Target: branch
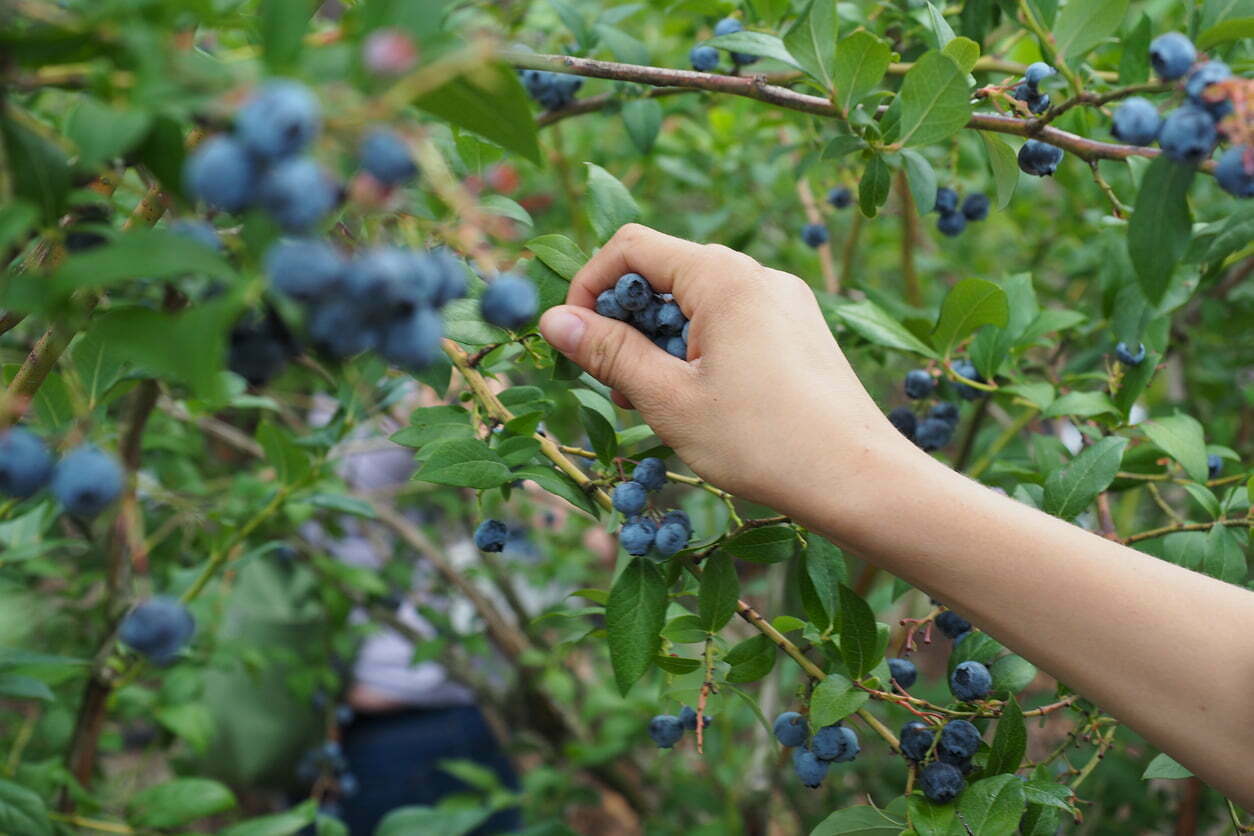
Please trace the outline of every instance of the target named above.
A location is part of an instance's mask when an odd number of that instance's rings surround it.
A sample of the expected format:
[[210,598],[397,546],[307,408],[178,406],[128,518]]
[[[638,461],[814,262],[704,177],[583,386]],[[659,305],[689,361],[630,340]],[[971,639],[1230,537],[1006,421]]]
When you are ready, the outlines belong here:
[[1249,527],[1254,526],[1254,522],[1250,519],[1221,519],[1210,522],[1200,523],[1176,524],[1137,533],[1125,538],[1123,542],[1127,545],[1147,539],[1151,539],[1177,532],[1194,531],[1206,531],[1217,525],[1232,527]]

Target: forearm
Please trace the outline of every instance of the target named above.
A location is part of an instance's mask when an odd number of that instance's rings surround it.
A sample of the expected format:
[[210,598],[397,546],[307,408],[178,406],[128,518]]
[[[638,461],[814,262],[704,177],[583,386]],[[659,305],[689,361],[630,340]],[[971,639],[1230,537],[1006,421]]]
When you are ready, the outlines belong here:
[[1254,682],[1254,593],[1135,551],[998,494],[954,472],[928,456],[904,445],[886,444],[881,452],[868,447],[860,461],[846,462],[864,487],[850,495],[846,481],[838,494],[815,484],[787,511],[851,551],[943,600],[1006,645],[1095,702],[1239,803],[1254,807],[1249,751],[1254,750],[1254,732],[1248,721]]

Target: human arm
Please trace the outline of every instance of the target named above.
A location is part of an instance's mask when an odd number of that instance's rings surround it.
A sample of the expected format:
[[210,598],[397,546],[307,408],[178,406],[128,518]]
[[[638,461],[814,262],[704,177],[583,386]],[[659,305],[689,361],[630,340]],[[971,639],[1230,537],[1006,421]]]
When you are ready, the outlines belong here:
[[[540,329],[553,345],[614,390],[617,402],[638,408],[654,430],[699,475],[719,487],[774,508],[951,605],[1005,644],[1094,701],[1240,804],[1254,808],[1250,761],[1254,732],[1247,721],[1254,671],[1254,594],[1133,550],[993,492],[919,451],[891,426],[862,386],[834,340],[809,287],[797,277],[769,269],[724,247],[694,244],[629,224],[593,257],[572,283],[567,305],[545,313]],[[669,356],[626,324],[598,316],[591,310],[597,294],[629,270],[645,274],[657,290],[672,292],[691,322],[689,363]]]

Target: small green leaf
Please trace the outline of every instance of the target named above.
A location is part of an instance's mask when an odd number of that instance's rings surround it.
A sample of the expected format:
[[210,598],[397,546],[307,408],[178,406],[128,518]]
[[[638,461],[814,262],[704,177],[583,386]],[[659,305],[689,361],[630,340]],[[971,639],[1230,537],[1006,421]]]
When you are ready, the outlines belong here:
[[832,80],[835,88],[835,104],[845,113],[849,113],[858,102],[880,83],[891,62],[892,50],[884,41],[866,30],[858,30],[842,39],[837,46]]
[[1183,779],[1193,777],[1193,773],[1166,754],[1161,753],[1152,759],[1141,776],[1143,780],[1160,779]]
[[1069,2],[1063,6],[1054,27],[1055,49],[1068,60],[1081,57],[1117,31],[1127,10],[1129,0],[1085,0],[1085,2]]
[[13,673],[0,673],[0,696],[13,699],[38,700],[49,702],[54,702],[56,698],[48,685],[38,679],[29,676]]
[[970,73],[974,67],[980,56],[980,47],[976,42],[964,37],[956,37],[944,46],[942,51],[956,62],[963,72]]
[[304,35],[316,6],[308,0],[263,0],[260,5],[259,21],[265,62],[271,73],[283,73],[295,66],[301,54]]
[[1049,418],[1067,416],[1086,418],[1104,414],[1119,415],[1119,410],[1106,393],[1097,391],[1072,392],[1055,399],[1043,413],[1044,417]]
[[201,818],[230,810],[236,806],[236,800],[231,790],[217,781],[200,778],[177,778],[141,791],[132,797],[129,803],[130,819],[134,824],[149,829],[162,829],[179,827]]
[[592,163],[585,163],[588,167],[588,216],[599,240],[605,241],[624,224],[638,220],[640,216],[640,211],[628,189],[616,178],[602,167]]
[[584,406],[580,406],[580,420],[588,435],[589,440],[601,463],[607,466],[611,464],[618,453],[618,445],[617,436],[613,425],[608,422],[601,413]]
[[963,831],[957,825],[955,804],[934,804],[921,794],[913,793],[908,800],[908,806],[914,831],[920,836],[956,836]]
[[1009,654],[997,659],[989,666],[990,673],[992,677],[994,690],[1016,694],[1024,690],[1036,677],[1038,672],[1035,666],[1022,657],[1014,654]]
[[796,19],[783,38],[784,47],[806,73],[816,80],[827,91],[833,90],[834,66],[838,53],[836,36],[838,27],[836,0],[811,0]]
[[997,722],[996,730],[985,770],[985,775],[994,775],[1002,773],[1012,774],[1017,771],[1026,752],[1027,740],[1026,729],[1021,709],[1014,697],[1010,697],[1005,704],[1001,715]]
[[1066,465],[1050,473],[1045,482],[1044,491],[1044,511],[1066,520],[1071,520],[1089,506],[1098,495],[1109,486],[1118,471],[1123,451],[1128,442],[1126,438],[1108,435],[1084,450]]
[[728,652],[724,659],[731,667],[725,678],[730,682],[749,682],[758,680],[770,673],[775,663],[776,649],[773,643],[764,635],[756,635],[739,643]]
[[857,805],[838,810],[830,814],[810,832],[810,836],[899,836],[905,826],[904,820],[894,817],[879,809],[865,805]]
[[902,324],[896,320],[886,311],[870,300],[865,300],[860,302],[834,305],[828,309],[830,313],[851,329],[872,343],[911,352],[935,359],[939,357],[937,352],[922,342]]
[[802,70],[806,69],[790,53],[781,39],[777,36],[765,33],[745,30],[712,38],[704,43],[720,49],[773,59]]
[[828,143],[820,154],[820,158],[824,160],[832,160],[839,159],[849,154],[867,147],[867,142],[860,137],[849,135],[838,135]]
[[776,563],[790,558],[795,551],[797,540],[795,528],[787,525],[776,525],[759,528],[749,529],[729,538],[721,547],[735,557],[755,563]]
[[657,100],[650,98],[641,98],[628,101],[622,106],[621,115],[628,134],[636,148],[643,154],[649,154],[656,140],[662,123],[662,107]]
[[513,69],[502,62],[476,68],[472,73],[453,77],[439,87],[419,97],[414,103],[417,107],[474,133],[538,165],[542,164],[537,137],[537,128],[526,95]]
[[986,280],[975,278],[968,278],[960,281],[949,290],[942,304],[939,316],[931,336],[933,345],[946,357],[950,356],[959,342],[977,329],[986,325],[1005,327],[1009,317],[1008,299],[1004,290],[998,285]]
[[997,207],[1003,209],[1008,206],[1013,196],[1019,180],[1019,172],[1016,152],[999,136],[986,131],[979,132],[984,145],[996,187]]
[[480,805],[471,806],[431,807],[415,805],[393,809],[383,818],[373,836],[412,836],[416,834],[439,834],[443,836],[465,836],[481,826],[493,813],[493,808]]
[[516,469],[513,473],[513,478],[530,480],[535,482],[543,489],[563,499],[594,517],[599,516],[600,509],[571,478],[551,467],[543,465],[534,465]]
[[1194,417],[1183,414],[1146,421],[1138,426],[1152,442],[1180,464],[1190,478],[1198,482],[1206,482],[1208,474],[1207,457],[1203,427]]
[[698,606],[699,619],[703,628],[710,633],[714,633],[723,628],[736,612],[740,593],[739,580],[732,558],[726,554],[717,552],[703,563],[699,593]]
[[47,225],[56,223],[64,211],[70,186],[70,168],[66,157],[61,149],[17,120],[0,115],[0,136],[3,142],[10,184],[13,194],[39,209],[42,222]]
[[663,627],[667,602],[667,589],[660,571],[653,562],[633,557],[614,582],[606,608],[606,624],[609,650],[616,683],[620,693],[625,696],[632,686],[649,668],[660,647],[660,634]]
[[825,539],[812,533],[807,540],[807,544],[802,556],[803,570],[801,577],[803,603],[811,620],[819,629],[825,631],[838,623],[840,609],[839,586],[848,581],[847,570],[842,552]]
[[838,674],[830,674],[815,687],[811,697],[810,710],[810,721],[814,729],[829,725],[844,719],[862,707],[869,699],[868,693],[855,687],[852,681]]
[[261,446],[269,463],[274,467],[280,481],[286,485],[291,486],[303,480],[309,473],[311,464],[309,453],[306,449],[299,446],[289,432],[281,428],[271,420],[265,419],[260,423],[256,432],[256,439]]
[[980,780],[970,785],[958,798],[958,812],[969,832],[993,836],[1007,836],[1014,833],[1026,806],[1025,794],[1022,783],[1013,775],[1002,774]]
[[859,206],[864,216],[869,217],[875,217],[880,206],[885,203],[891,187],[891,171],[881,156],[876,155],[871,157],[868,161],[859,184]]
[[1152,303],[1159,304],[1166,294],[1175,268],[1187,248],[1192,228],[1192,219],[1187,200],[1188,190],[1196,172],[1194,167],[1175,162],[1163,155],[1155,158],[1144,172],[1128,228],[1127,240],[1128,250],[1144,295]]
[[415,480],[450,486],[483,489],[496,488],[516,478],[499,456],[482,441],[477,439],[463,439],[440,442],[423,449],[424,460],[423,465],[414,476]]
[[860,679],[872,670],[880,660],[878,628],[873,613],[865,600],[846,585],[841,584],[839,588],[840,608],[840,650],[846,666],[855,679]]
[[38,794],[24,786],[5,780],[0,780],[0,832],[24,836],[51,836],[53,829],[49,820],[47,808],[43,800]]
[[920,153],[906,148],[901,153],[911,193],[917,214],[924,215],[932,211],[936,201],[937,179],[931,164]]
[[950,43],[956,36],[953,29],[933,3],[927,2],[929,28],[933,37],[935,49],[942,49]]
[[82,95],[67,121],[65,132],[78,148],[77,168],[85,170],[93,170],[112,159],[132,149],[147,135],[151,120],[149,114],[138,111],[112,108],[90,95]]
[[1254,39],[1254,16],[1249,16],[1229,20],[1211,27],[1200,34],[1196,41],[1196,45],[1199,50],[1209,50],[1222,43]]
[[1149,78],[1149,46],[1153,33],[1153,24],[1149,15],[1142,13],[1139,21],[1129,34],[1121,39],[1122,51],[1119,67],[1119,80],[1121,85],[1130,85],[1143,83]]
[[930,145],[941,142],[961,130],[969,121],[972,110],[966,74],[952,58],[938,51],[931,51],[923,55],[906,74],[900,90],[901,114],[898,142],[903,146]]

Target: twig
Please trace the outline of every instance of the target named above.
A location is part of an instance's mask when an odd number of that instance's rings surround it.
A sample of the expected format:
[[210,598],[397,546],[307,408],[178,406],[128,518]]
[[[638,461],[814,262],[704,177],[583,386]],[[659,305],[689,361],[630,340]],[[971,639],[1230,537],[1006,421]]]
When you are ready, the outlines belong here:
[[[839,292],[839,278],[836,273],[833,261],[831,241],[825,241],[817,249],[822,274],[826,291],[834,294]],[[797,194],[809,223],[826,227],[824,219],[816,203],[808,181],[804,176],[797,180]]]
[[901,260],[906,303],[915,307],[922,307],[922,294],[914,259],[914,250],[919,239],[917,209],[904,168],[897,173],[896,184],[900,206],[902,230],[901,243]]
[[1254,522],[1249,519],[1221,519],[1210,522],[1200,523],[1176,524],[1133,534],[1123,540],[1125,545],[1182,531],[1205,531],[1216,525],[1221,525],[1231,527],[1249,527],[1254,526]]

